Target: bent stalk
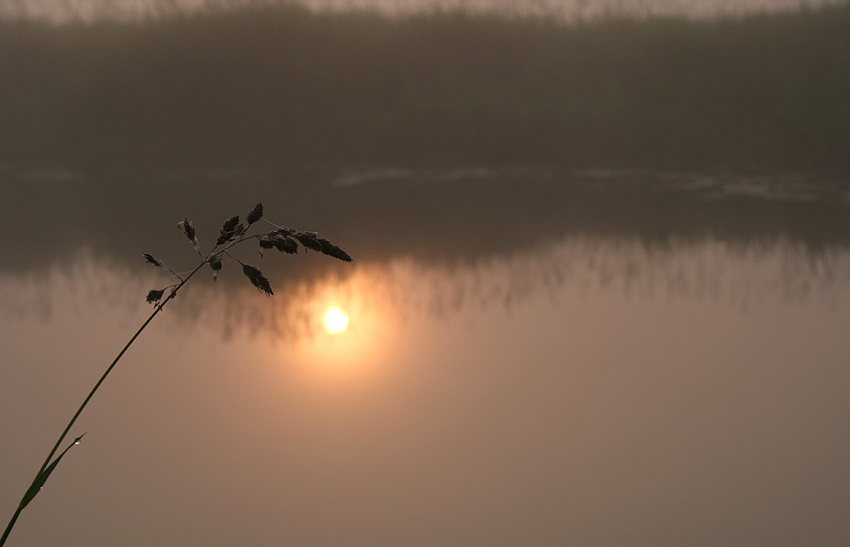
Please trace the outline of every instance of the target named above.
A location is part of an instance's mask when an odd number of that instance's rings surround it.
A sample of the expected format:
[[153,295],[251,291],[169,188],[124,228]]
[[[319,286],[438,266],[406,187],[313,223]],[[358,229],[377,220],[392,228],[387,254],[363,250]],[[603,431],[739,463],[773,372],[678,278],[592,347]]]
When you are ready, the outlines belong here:
[[[290,254],[297,253],[298,245],[347,262],[352,262],[351,257],[344,251],[312,232],[303,232],[271,224],[277,229],[267,233],[245,237],[251,225],[260,220],[263,214],[263,207],[260,202],[247,216],[248,228],[239,222],[239,216],[233,216],[224,223],[220,230],[220,234],[213,248],[204,258],[192,223],[187,218],[178,223],[178,227],[191,242],[202,261],[185,277],[172,270],[149,254],[144,254],[145,260],[153,266],[166,269],[180,281],[159,290],[148,291],[147,301],[155,305],[155,309],[128,341],[110,364],[83,401],[55,443],[23,497],[0,538],[0,547],[4,545],[21,512],[39,492],[49,476],[69,449],[80,442],[81,435],[57,457],[53,457],[88,403],[130,347],[170,300],[174,298],[179,290],[207,263],[212,270],[214,279],[222,267],[222,258],[229,258],[237,262],[250,282],[259,290],[269,296],[273,294],[270,283],[260,270],[237,259],[228,252],[232,247],[251,239],[257,239],[261,250],[273,249]],[[167,290],[168,295],[163,298]]]

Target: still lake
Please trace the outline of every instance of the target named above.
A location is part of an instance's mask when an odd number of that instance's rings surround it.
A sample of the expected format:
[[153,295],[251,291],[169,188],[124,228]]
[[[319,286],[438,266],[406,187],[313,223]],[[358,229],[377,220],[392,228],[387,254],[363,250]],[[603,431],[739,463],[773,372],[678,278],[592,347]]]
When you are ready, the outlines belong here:
[[[142,174],[14,170],[0,171],[4,228],[0,269],[0,511],[9,516],[62,428],[112,358],[152,310],[144,295],[171,282],[167,274],[143,263],[146,251],[180,272],[194,267],[192,246],[174,226],[185,216],[194,221],[202,248],[208,250],[224,220],[264,202],[267,220],[324,236],[355,258],[351,265],[311,252],[288,256],[246,245],[233,254],[266,273],[276,294],[266,299],[230,260],[214,284],[209,274],[187,285],[135,344],[86,409],[70,437],[87,433],[21,517],[7,545],[124,546],[152,545],[353,546],[843,545],[850,541],[850,183],[845,174],[712,175],[547,168],[399,169],[239,169]],[[333,305],[345,311],[350,324],[336,335],[323,328],[323,314]]]

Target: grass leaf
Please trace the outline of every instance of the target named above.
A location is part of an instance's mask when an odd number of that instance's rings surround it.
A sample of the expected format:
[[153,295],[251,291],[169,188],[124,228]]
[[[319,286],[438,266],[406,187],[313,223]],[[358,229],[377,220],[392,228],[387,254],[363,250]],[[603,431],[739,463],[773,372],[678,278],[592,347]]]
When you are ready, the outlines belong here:
[[285,252],[289,254],[296,254],[298,249],[298,245],[296,241],[287,237],[282,236],[278,234],[272,237],[271,242],[278,251]]
[[208,261],[208,263],[213,272],[213,281],[215,282],[217,278],[218,272],[222,269],[223,265],[219,255],[211,257]]
[[352,262],[353,260],[344,250],[332,244],[327,239],[319,238],[315,232],[296,232],[293,236],[306,248],[319,252],[346,262]]
[[249,226],[254,223],[258,221],[262,218],[263,214],[263,207],[262,203],[258,203],[247,216],[246,219],[249,225]]
[[159,302],[162,298],[164,293],[164,289],[162,290],[150,290],[147,295],[146,300],[149,303],[155,304]]
[[268,280],[259,269],[251,265],[243,264],[243,272],[249,279],[253,285],[268,296],[274,295],[270,284]]
[[244,231],[244,226],[239,221],[239,216],[235,215],[224,222],[220,230],[220,234],[217,240],[217,245],[220,245],[229,241],[230,241],[239,235]]
[[151,255],[147,253],[144,253],[143,255],[147,263],[152,265],[156,267],[164,267],[164,264]]
[[192,221],[185,217],[182,221],[178,222],[178,229],[181,229],[189,240],[193,243],[194,248],[200,253],[200,244],[195,231]]
[[22,509],[30,503],[39,492],[52,472],[53,472],[62,458],[68,451],[72,447],[79,443],[82,438],[85,434],[84,434],[77,438],[46,468],[37,476],[20,502],[20,508]]

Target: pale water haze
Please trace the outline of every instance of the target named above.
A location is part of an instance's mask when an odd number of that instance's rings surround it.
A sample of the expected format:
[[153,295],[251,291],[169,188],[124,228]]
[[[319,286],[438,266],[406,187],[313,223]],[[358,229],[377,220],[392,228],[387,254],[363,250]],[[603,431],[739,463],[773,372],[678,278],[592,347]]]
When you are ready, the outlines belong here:
[[[216,277],[206,267],[165,307],[119,363],[69,433],[68,441],[85,433],[20,516],[4,547],[288,546],[647,546],[797,547],[850,545],[850,156],[850,3],[724,19],[601,19],[578,25],[454,13],[401,17],[276,6],[148,20],[49,24],[0,19],[0,447],[0,516],[11,517],[58,435],[102,372],[153,309],[145,295],[174,281],[168,271],[146,264],[145,252],[181,273],[201,260],[177,222],[192,219],[201,249],[213,247],[224,221],[264,203],[266,213],[249,234],[279,225],[316,232],[354,257],[351,264],[311,251],[290,255],[248,243],[235,247]],[[261,269],[275,293],[268,297],[251,285],[238,261]],[[35,1],[0,5],[48,7]]]
[[[22,516],[8,545],[401,545],[840,545],[850,538],[847,460],[850,455],[850,338],[849,180],[775,177],[738,179],[621,173],[479,172],[229,174],[171,178],[172,196],[157,183],[148,190],[106,181],[50,179],[46,173],[4,183],[4,215],[12,229],[0,278],[2,337],[2,510],[10,515],[46,450],[100,372],[150,311],[144,294],[169,282],[167,274],[144,264],[140,253],[148,251],[178,270],[190,267],[194,251],[174,224],[184,213],[194,218],[202,246],[216,237],[218,220],[250,210],[255,195],[266,198],[266,218],[320,232],[356,257],[352,266],[315,254],[259,256],[253,245],[237,256],[265,270],[276,292],[268,299],[250,285],[235,263],[226,263],[219,281],[190,284],[134,346],[81,418],[74,433],[88,432]],[[332,335],[322,323],[331,306],[348,314],[347,329]]]

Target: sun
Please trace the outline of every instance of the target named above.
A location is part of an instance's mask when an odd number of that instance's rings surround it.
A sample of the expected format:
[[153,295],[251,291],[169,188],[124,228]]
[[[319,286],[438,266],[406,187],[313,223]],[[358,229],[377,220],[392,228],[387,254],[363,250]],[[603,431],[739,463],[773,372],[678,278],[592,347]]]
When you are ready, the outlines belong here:
[[333,306],[327,309],[324,315],[324,324],[329,333],[335,334],[343,332],[347,328],[349,321],[348,315],[341,308]]

